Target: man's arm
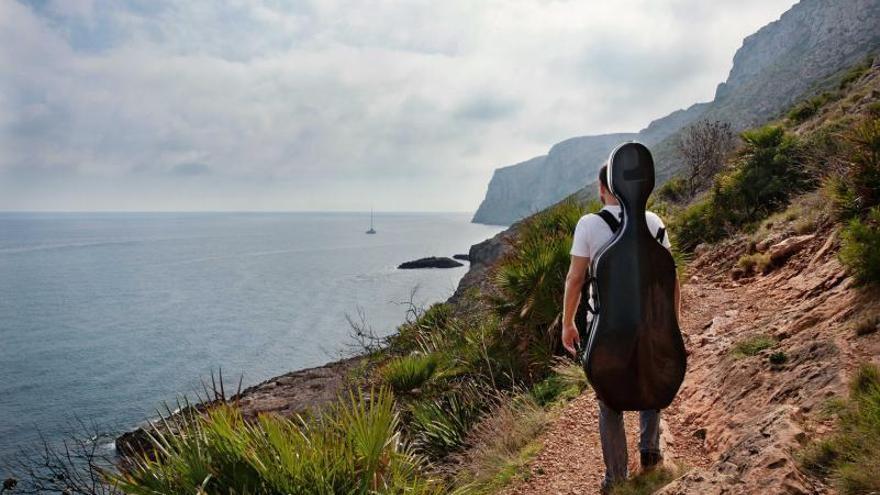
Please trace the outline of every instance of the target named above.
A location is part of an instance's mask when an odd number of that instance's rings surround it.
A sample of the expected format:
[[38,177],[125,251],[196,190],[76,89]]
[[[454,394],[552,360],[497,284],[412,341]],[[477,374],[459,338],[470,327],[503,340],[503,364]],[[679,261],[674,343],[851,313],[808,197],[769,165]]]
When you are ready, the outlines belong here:
[[580,301],[581,293],[586,277],[586,271],[589,265],[589,258],[572,255],[568,272],[566,277],[563,306],[562,344],[572,355],[576,355],[576,345],[579,344],[579,335],[578,330],[575,325],[574,318]]

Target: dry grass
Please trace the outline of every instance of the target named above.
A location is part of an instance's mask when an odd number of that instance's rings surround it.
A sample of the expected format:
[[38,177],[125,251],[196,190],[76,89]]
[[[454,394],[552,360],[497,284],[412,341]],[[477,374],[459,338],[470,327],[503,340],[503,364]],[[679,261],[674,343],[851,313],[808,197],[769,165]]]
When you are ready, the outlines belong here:
[[759,273],[766,274],[772,269],[772,263],[769,254],[763,253],[755,253],[753,254],[745,255],[740,258],[737,263],[738,267],[743,270],[745,276],[750,276]]
[[529,394],[522,394],[503,400],[473,428],[467,442],[470,447],[459,457],[460,467],[455,481],[460,493],[477,494],[486,494],[493,493],[518,477],[527,476],[525,468],[529,460],[536,454],[540,447],[535,440],[537,436],[550,421],[550,413],[538,405]]
[[880,316],[875,315],[864,317],[856,321],[852,326],[853,333],[857,336],[865,336],[877,332],[880,325]]

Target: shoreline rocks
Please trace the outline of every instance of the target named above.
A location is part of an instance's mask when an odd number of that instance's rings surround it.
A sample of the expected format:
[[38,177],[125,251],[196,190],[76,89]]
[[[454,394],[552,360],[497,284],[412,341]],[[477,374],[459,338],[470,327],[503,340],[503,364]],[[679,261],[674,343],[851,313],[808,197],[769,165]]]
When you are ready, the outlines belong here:
[[438,257],[430,256],[432,257],[421,258],[416,260],[405,262],[399,265],[397,269],[411,269],[434,268],[454,268],[463,266],[463,264],[448,257]]

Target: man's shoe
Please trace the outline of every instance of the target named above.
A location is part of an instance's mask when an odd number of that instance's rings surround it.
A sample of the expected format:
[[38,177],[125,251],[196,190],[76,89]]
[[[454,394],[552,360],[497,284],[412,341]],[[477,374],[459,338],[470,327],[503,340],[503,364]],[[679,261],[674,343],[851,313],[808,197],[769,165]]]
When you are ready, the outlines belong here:
[[641,459],[640,457],[642,471],[653,470],[657,465],[661,463],[663,459],[661,453],[649,452],[641,452]]

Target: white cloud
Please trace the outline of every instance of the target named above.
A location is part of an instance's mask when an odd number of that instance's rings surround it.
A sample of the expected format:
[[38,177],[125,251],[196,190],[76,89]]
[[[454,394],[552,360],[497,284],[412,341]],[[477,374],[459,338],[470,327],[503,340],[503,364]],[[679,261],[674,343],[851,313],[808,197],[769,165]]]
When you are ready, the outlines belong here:
[[670,111],[711,98],[716,84],[724,79],[742,38],[783,13],[793,0],[711,2],[632,0],[610,2],[542,1],[334,1],[282,3],[266,1],[108,3],[64,0],[29,5],[0,1],[0,209],[336,209],[471,210],[478,204],[493,169],[545,152],[555,142],[574,135],[636,130]]

